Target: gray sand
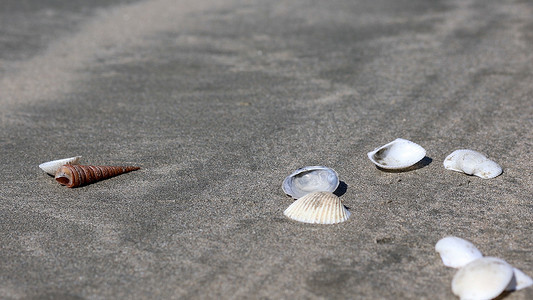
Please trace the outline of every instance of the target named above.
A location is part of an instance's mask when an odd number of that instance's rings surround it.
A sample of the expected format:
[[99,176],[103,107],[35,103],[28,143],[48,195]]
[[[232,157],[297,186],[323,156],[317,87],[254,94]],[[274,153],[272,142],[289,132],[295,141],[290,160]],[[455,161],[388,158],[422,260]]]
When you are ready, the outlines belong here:
[[[353,299],[455,299],[449,286],[456,270],[445,267],[433,247],[437,240],[451,234],[470,240],[486,255],[497,256],[533,276],[533,141],[533,3],[526,1],[345,1],[111,1],[25,1],[5,0],[0,5],[0,142],[3,171],[0,175],[0,299],[176,299],[180,298]],[[344,183],[341,198],[353,214],[347,222],[331,226],[309,225],[288,220],[282,212],[293,201],[281,191],[281,181],[294,170],[305,165],[325,165],[335,169]],[[37,167],[41,162],[82,154],[84,164],[139,165],[143,169],[73,190],[61,186]],[[365,157],[367,152],[400,136],[424,146],[430,164],[410,172],[390,173],[380,171]],[[502,175],[488,181],[443,169],[442,160],[458,148],[470,148],[487,154],[505,169]],[[533,299],[533,287],[506,295],[505,299]]]

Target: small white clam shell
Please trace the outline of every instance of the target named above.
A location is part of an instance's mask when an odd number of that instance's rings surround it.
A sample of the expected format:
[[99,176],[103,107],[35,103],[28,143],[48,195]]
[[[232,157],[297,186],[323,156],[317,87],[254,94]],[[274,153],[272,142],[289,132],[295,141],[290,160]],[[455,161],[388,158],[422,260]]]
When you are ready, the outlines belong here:
[[53,176],[54,176],[56,172],[59,168],[60,167],[66,164],[78,164],[81,157],[82,156],[77,156],[73,157],[62,159],[46,162],[39,165],[40,168],[47,173]]
[[452,281],[452,289],[453,293],[463,299],[475,300],[492,299],[498,296],[504,291],[511,281],[513,277],[513,269],[508,263],[501,259],[493,257],[484,257],[475,260],[460,269],[455,275]]
[[510,283],[509,284],[506,289],[506,291],[515,291],[523,289],[533,285],[533,279],[518,269],[513,267],[514,276]]
[[435,246],[435,250],[439,253],[444,264],[446,266],[454,268],[460,268],[477,259],[482,257],[482,253],[470,242],[466,240],[456,237],[452,236],[448,236],[438,241]]
[[414,165],[425,157],[426,151],[423,147],[413,142],[398,137],[397,139],[372,151],[367,154],[370,160],[379,167],[385,169],[404,169]]
[[284,215],[292,219],[300,222],[318,224],[332,224],[344,222],[349,218],[350,213],[343,205],[339,197],[329,192],[314,192],[306,195],[295,201],[284,211]]
[[465,173],[469,175],[474,175],[484,179],[494,178],[502,173],[502,168],[495,162],[489,159],[483,154],[473,150],[463,149],[456,150],[446,157],[443,164],[446,169]]
[[333,192],[337,189],[339,182],[338,174],[333,169],[322,166],[306,166],[295,171],[284,179],[282,186],[283,191],[294,198],[297,199],[309,193],[318,191]]

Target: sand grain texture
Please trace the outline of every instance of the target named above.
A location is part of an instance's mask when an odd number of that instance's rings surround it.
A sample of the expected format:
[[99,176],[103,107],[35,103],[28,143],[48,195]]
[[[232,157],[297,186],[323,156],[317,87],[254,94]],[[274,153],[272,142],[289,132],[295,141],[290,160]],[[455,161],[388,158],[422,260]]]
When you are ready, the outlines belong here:
[[[7,0],[0,11],[0,142],[4,171],[0,175],[0,218],[1,242],[0,299],[178,299],[207,298],[454,299],[450,285],[455,270],[444,267],[433,247],[442,236],[454,235],[471,241],[486,255],[499,257],[533,276],[533,209],[532,144],[533,136],[533,5],[526,1],[280,1],[113,1],[79,2]],[[293,201],[281,191],[281,181],[295,169],[308,165],[324,165],[336,169],[343,183],[341,199],[353,214],[347,222],[329,226],[301,224],[284,217],[282,212]],[[85,164],[140,165],[140,170],[80,188],[67,190],[37,168],[41,162],[82,154]],[[428,150],[424,167],[404,173],[381,172],[367,159],[366,153],[399,137],[412,140]],[[451,152],[462,147],[482,152],[504,167],[503,175],[486,181],[443,169],[442,160]],[[533,299],[532,287],[508,295],[505,299]]]

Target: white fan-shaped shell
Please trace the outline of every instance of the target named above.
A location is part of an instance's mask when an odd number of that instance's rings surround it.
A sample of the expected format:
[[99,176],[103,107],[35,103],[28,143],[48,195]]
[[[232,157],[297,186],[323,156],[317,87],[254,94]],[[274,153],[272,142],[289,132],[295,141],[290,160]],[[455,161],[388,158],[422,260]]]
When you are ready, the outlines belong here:
[[298,169],[284,179],[282,186],[284,192],[294,198],[297,199],[309,193],[318,191],[333,192],[337,189],[339,182],[338,174],[333,169],[322,166],[309,166]]
[[78,164],[79,160],[80,160],[81,156],[77,156],[73,157],[62,159],[46,162],[39,165],[40,168],[47,173],[54,176],[56,172],[59,168],[60,167],[66,164]]
[[339,197],[329,192],[314,192],[306,195],[295,201],[284,211],[284,215],[296,221],[307,223],[322,224],[332,224],[344,222],[349,218],[350,213],[343,205]]
[[513,267],[514,276],[510,283],[509,284],[506,289],[506,291],[514,291],[529,287],[533,285],[533,279],[518,269]]
[[404,169],[414,165],[425,157],[426,151],[423,147],[413,142],[398,137],[397,139],[372,151],[367,154],[371,161],[378,166],[384,169]]
[[453,293],[463,299],[475,300],[492,299],[496,297],[502,293],[510,283],[513,276],[513,269],[506,261],[493,257],[484,257],[473,261],[462,268],[457,272],[452,281],[452,289]]
[[448,236],[438,241],[435,246],[435,250],[439,253],[444,264],[446,266],[454,268],[460,268],[477,259],[482,257],[482,253],[470,242],[466,240],[456,237],[452,236]]
[[473,150],[463,149],[456,150],[446,157],[443,164],[446,169],[465,173],[470,175],[474,175],[484,179],[494,178],[502,173],[502,168],[495,162],[489,159],[483,154]]

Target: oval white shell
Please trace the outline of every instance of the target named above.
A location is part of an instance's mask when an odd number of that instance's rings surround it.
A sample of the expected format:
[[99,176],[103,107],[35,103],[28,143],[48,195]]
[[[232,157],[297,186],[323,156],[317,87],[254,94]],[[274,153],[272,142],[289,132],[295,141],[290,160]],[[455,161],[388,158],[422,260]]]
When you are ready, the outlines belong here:
[[513,267],[514,276],[510,283],[509,284],[506,289],[506,291],[516,291],[533,285],[533,279],[518,269]]
[[443,163],[443,164],[446,169],[465,173],[469,175],[474,175],[484,179],[494,178],[502,173],[502,168],[495,162],[489,159],[483,154],[473,150],[461,149],[453,152],[447,156]]
[[470,242],[466,240],[456,237],[452,236],[448,236],[438,241],[435,246],[435,250],[439,253],[444,264],[446,266],[454,268],[460,268],[477,259],[482,257],[482,253]]
[[452,281],[452,289],[453,293],[463,299],[479,300],[486,299],[491,299],[496,297],[502,293],[510,283],[513,276],[513,268],[503,260],[493,257],[484,257],[473,261],[462,268],[457,272]]
[[294,198],[297,199],[309,193],[318,191],[333,192],[337,189],[339,182],[338,174],[333,169],[322,166],[306,166],[295,171],[284,179],[282,186],[283,191]]
[[54,176],[57,170],[60,167],[66,164],[78,164],[81,157],[82,156],[76,156],[74,157],[73,157],[62,159],[46,162],[39,165],[40,168],[47,173],[53,176]]
[[349,218],[350,213],[343,205],[339,197],[329,192],[314,192],[309,194],[308,194],[295,201],[284,211],[284,215],[292,219],[300,222],[318,224],[332,224],[344,222]]
[[403,169],[414,165],[425,157],[426,151],[423,147],[411,141],[399,138],[372,151],[367,154],[370,160],[379,167],[385,169]]

